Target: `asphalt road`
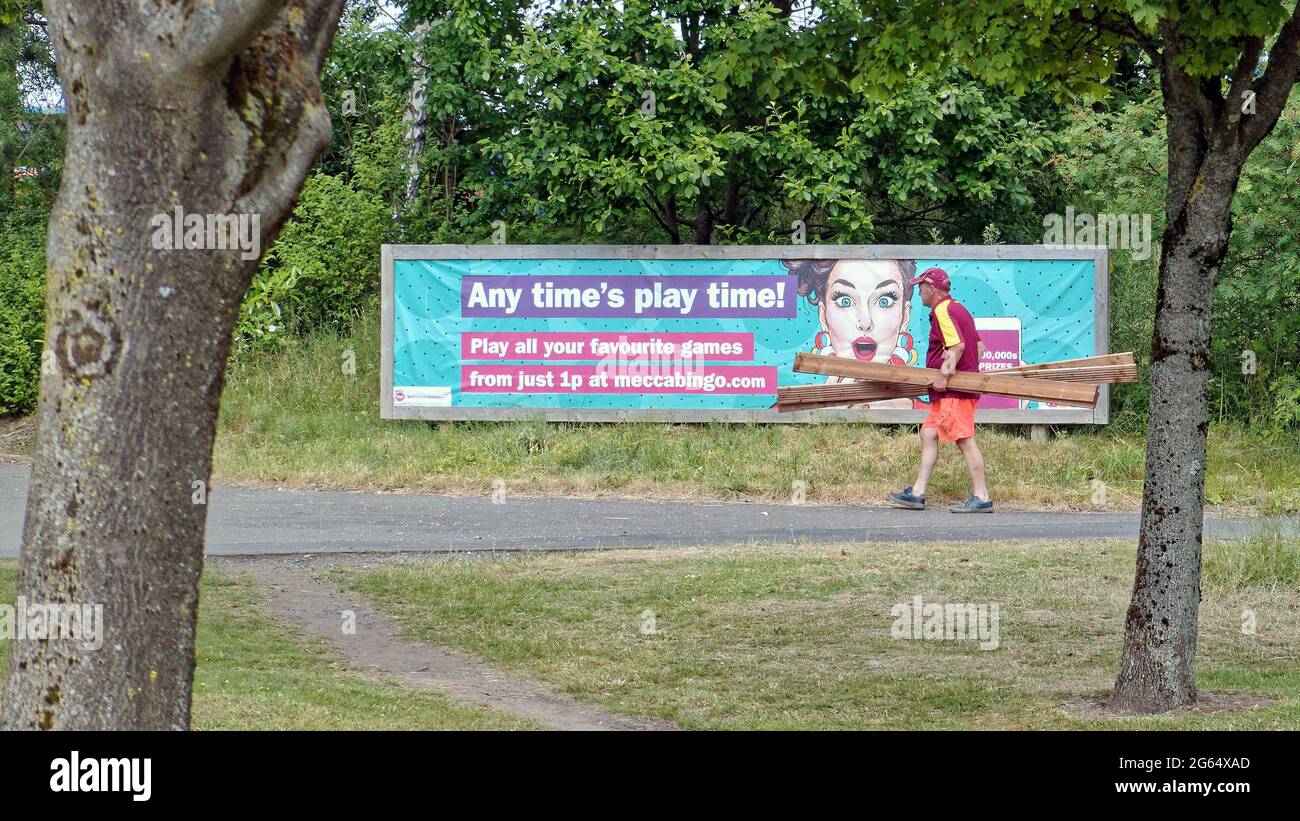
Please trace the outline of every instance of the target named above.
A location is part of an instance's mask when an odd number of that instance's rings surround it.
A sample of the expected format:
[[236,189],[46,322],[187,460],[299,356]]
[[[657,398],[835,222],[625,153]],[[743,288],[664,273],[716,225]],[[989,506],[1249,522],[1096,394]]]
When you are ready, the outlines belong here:
[[[1000,511],[990,515],[953,515],[944,508],[919,512],[883,507],[690,502],[656,502],[544,498],[509,495],[496,504],[491,498],[349,492],[295,491],[217,487],[210,492],[207,543],[208,555],[261,555],[368,551],[440,551],[573,549],[786,541],[972,540],[987,541],[1056,539],[1135,538],[1138,526],[1137,513],[1038,512]],[[0,464],[0,556],[18,556],[29,467]],[[1270,520],[1206,518],[1210,535],[1242,535]],[[1292,531],[1300,530],[1293,520],[1282,523]]]

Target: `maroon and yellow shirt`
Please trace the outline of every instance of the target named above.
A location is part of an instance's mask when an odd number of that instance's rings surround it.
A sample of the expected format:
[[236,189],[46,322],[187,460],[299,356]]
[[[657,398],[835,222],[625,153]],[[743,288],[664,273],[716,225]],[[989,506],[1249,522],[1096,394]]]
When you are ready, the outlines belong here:
[[[930,317],[930,332],[926,357],[926,367],[938,369],[942,365],[944,350],[965,342],[965,347],[956,364],[956,370],[960,372],[979,372],[978,344],[980,337],[975,327],[974,319],[967,309],[949,296],[945,298],[932,309]],[[931,389],[928,395],[932,403],[943,397],[964,398],[980,398],[980,393],[947,390],[942,391]]]

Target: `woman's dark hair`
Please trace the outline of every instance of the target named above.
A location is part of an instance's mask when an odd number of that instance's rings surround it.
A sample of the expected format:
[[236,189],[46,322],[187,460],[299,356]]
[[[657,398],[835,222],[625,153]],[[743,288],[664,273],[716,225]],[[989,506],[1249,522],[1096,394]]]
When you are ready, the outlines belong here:
[[[830,273],[836,264],[842,260],[835,259],[783,259],[783,263],[791,273],[798,276],[798,294],[807,298],[811,304],[815,305],[819,303],[826,291]],[[914,260],[897,259],[893,261],[899,269],[904,290],[903,301],[910,304],[914,287],[909,281],[915,276],[916,265]]]

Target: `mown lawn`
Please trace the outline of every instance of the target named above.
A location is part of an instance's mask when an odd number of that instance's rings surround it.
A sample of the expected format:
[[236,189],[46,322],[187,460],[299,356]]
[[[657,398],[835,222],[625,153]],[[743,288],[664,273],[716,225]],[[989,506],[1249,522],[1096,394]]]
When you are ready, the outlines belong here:
[[[261,590],[253,580],[232,571],[207,571],[202,583],[193,707],[194,729],[286,730],[303,729],[522,729],[532,726],[529,722],[495,711],[456,704],[441,695],[400,690],[396,684],[346,670],[321,643],[302,639],[260,610]],[[0,560],[0,602],[15,602],[16,562]],[[0,655],[7,647],[0,636]]]
[[[1198,665],[1198,685],[1206,691],[1268,695],[1272,704],[1234,713],[1091,720],[1061,708],[1072,700],[1105,695],[1117,668],[1134,564],[1134,546],[1120,542],[1008,544],[795,544],[561,554],[488,561],[390,565],[378,569],[334,568],[329,572],[336,584],[360,592],[396,618],[413,638],[476,653],[516,674],[541,679],[562,691],[616,711],[666,718],[688,728],[1300,728],[1300,542],[1266,538],[1208,546]],[[980,651],[974,641],[895,639],[891,609],[917,596],[925,602],[999,605],[998,649]],[[1242,631],[1246,610],[1255,612],[1255,635]]]

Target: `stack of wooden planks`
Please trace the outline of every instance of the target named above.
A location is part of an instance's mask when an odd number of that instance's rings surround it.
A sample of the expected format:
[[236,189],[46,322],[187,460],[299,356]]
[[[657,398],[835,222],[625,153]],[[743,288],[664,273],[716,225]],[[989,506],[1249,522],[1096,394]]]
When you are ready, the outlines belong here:
[[[1097,385],[1137,381],[1137,369],[1132,352],[1120,353],[1028,365],[981,373],[958,372],[948,377],[948,389],[1007,396],[1020,399],[1091,408],[1097,401]],[[795,372],[821,374],[856,380],[851,382],[778,388],[777,408],[781,412],[805,411],[925,395],[937,373],[936,369],[904,367],[837,357],[800,353],[795,356]]]

